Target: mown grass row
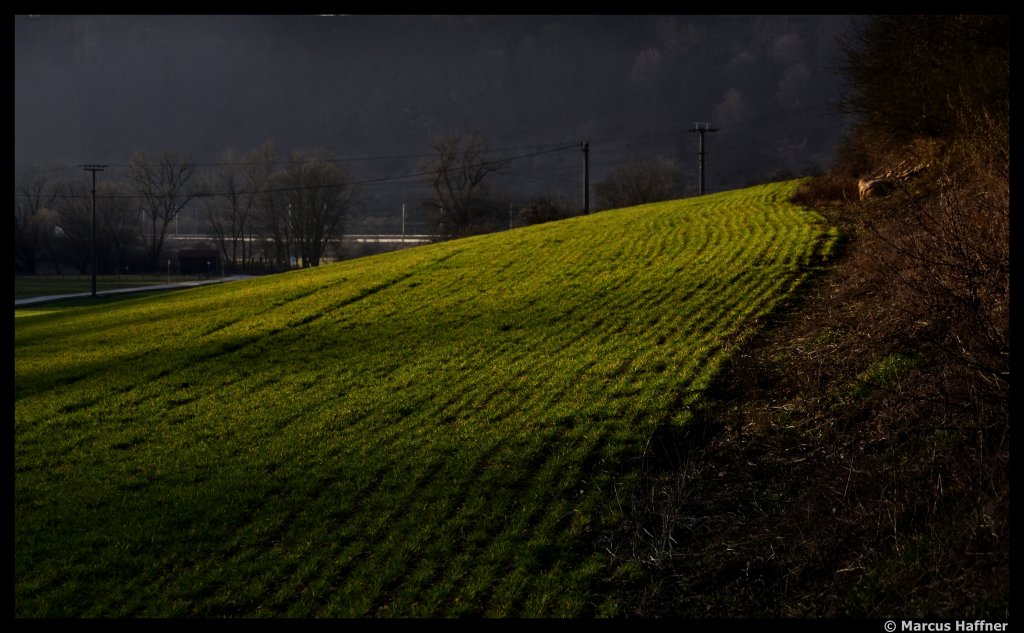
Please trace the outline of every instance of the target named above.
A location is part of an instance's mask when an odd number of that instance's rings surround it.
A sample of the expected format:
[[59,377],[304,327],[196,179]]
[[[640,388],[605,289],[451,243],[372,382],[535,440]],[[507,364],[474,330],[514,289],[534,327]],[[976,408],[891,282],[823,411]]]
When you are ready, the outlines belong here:
[[634,482],[647,438],[660,424],[686,424],[687,410],[729,353],[767,312],[790,293],[835,238],[817,215],[784,202],[794,183],[781,183],[680,201],[655,204],[361,259],[301,272],[85,307],[58,305],[15,320],[15,608],[18,616],[580,616],[616,614],[615,582],[633,572],[617,566],[596,543],[599,534],[618,520],[614,497]]

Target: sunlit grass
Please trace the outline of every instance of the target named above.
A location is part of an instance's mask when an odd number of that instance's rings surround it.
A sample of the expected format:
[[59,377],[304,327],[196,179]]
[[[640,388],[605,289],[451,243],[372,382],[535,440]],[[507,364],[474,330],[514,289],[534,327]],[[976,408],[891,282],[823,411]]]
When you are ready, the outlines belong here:
[[686,403],[694,403],[729,353],[803,278],[834,238],[817,215],[784,202],[793,182],[615,211],[219,286],[53,310],[16,311],[15,344],[15,611],[18,616],[545,616],[614,615],[618,598],[604,590],[623,573],[596,543],[596,535],[617,522],[610,491],[632,483],[648,436],[658,424],[686,424]]

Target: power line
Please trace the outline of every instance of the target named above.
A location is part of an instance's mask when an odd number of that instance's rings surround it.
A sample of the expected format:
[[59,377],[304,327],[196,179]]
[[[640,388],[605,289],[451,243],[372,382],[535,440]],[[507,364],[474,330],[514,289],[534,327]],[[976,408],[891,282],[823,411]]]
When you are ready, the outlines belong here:
[[[812,113],[829,114],[827,107],[831,104],[825,103],[819,103],[797,108],[778,114],[757,116],[752,118],[729,121],[729,129],[738,129],[755,125],[761,128],[766,122],[778,121],[796,117],[803,117]],[[618,136],[613,139],[600,139],[604,142],[610,143],[619,142],[626,142],[630,140],[639,140],[651,138],[673,138],[687,132],[689,129],[679,128],[673,128],[660,131],[654,131],[626,136]]]
[[[437,153],[418,153],[416,154],[399,154],[345,157],[322,157],[318,160],[331,163],[364,162],[383,160],[404,160],[416,158],[431,158]],[[199,167],[247,166],[265,164],[264,161],[257,160],[253,161],[240,160],[238,161],[194,162],[192,166]],[[109,163],[107,167],[118,168],[126,168],[134,165],[143,166],[158,166],[162,163]],[[492,152],[499,151],[515,151],[535,148],[537,144],[505,147],[488,150]],[[275,159],[274,164],[293,164],[303,162],[307,159],[289,159]],[[550,150],[541,150],[542,153]]]
[[[780,114],[766,115],[729,122],[730,130],[753,125],[763,126],[767,122],[782,120],[805,115],[809,113],[818,112],[822,114],[829,114],[828,108],[832,103],[819,103],[789,110]],[[330,157],[322,158],[324,162],[340,163],[353,162],[365,162],[385,160],[404,160],[416,158],[428,158],[436,154],[430,153],[412,153],[410,154],[391,154],[366,156]],[[612,143],[651,138],[662,138],[679,136],[687,129],[676,128],[659,131],[654,131],[626,136],[618,136],[613,139],[601,139],[603,146]],[[197,162],[192,164],[197,167],[243,166],[261,164],[261,161],[238,161]],[[515,151],[534,147],[537,145],[518,145],[489,150],[492,152],[499,151]],[[133,163],[107,163],[107,168],[120,168],[131,167]],[[281,159],[274,162],[280,164],[302,163],[302,159]],[[144,166],[156,166],[160,163],[137,163]]]
[[[730,121],[730,130],[757,124],[762,127],[765,122],[781,120],[817,112],[827,114],[830,103],[817,103],[773,115],[764,115],[743,120]],[[432,153],[419,153],[417,154],[400,154],[323,158],[324,162],[338,163],[353,162],[365,162],[383,160],[405,160],[415,158],[426,158],[436,155]],[[673,138],[688,130],[676,128],[626,136],[617,136],[612,139],[601,139],[602,145],[609,146],[613,144],[650,138]],[[243,166],[261,164],[261,161],[239,161],[196,162],[192,165],[198,167]],[[520,145],[489,150],[492,151],[512,151],[535,147],[535,145]],[[302,162],[302,159],[281,159],[273,162],[277,164],[290,164]],[[133,163],[107,163],[108,168],[118,168],[131,167]],[[161,163],[137,163],[143,166],[155,166]],[[560,151],[560,147],[552,151]]]
[[[266,189],[245,190],[229,192],[216,192],[200,191],[186,192],[182,195],[194,198],[206,198],[224,196],[295,192],[322,188],[355,186],[400,181],[442,173],[440,169],[436,169],[406,175],[376,178],[348,182],[328,183],[323,185],[304,187],[285,187]],[[579,144],[572,144],[510,157],[480,161],[483,165],[493,164],[500,165],[514,161],[567,150],[577,148]],[[104,200],[119,199],[141,199],[147,197],[139,194],[120,194],[95,196]],[[54,198],[65,199],[77,199],[87,197],[82,195],[70,194],[56,194]]]
[[[280,187],[271,189],[262,189],[225,192],[195,191],[187,194],[192,197],[203,198],[236,195],[250,195],[308,190],[317,187]],[[340,186],[373,185],[414,179],[437,174],[440,170],[428,170],[404,175],[365,179],[344,183],[333,183],[325,186]],[[506,164],[516,161],[580,147],[580,144],[569,144],[507,157],[491,159],[483,162],[489,164]],[[396,154],[374,156],[325,159],[325,162],[351,162],[436,156],[436,154]],[[670,131],[610,139],[602,146],[613,147],[625,140],[653,137],[668,138],[678,135],[682,131]],[[771,142],[792,138],[803,138],[795,135],[782,135],[737,146],[726,142],[724,146],[732,151],[765,145]],[[777,116],[759,117],[736,125],[746,125],[750,122],[786,118],[823,106],[817,105]],[[145,197],[137,194],[110,194],[95,196],[101,200],[118,199],[140,199]],[[201,163],[207,166],[222,166],[256,164],[251,162]],[[601,166],[624,164],[633,161],[629,160],[610,161],[606,159],[595,163]],[[65,199],[74,199],[88,197],[83,195],[69,194],[56,194],[54,198]],[[813,126],[812,130],[839,129],[835,122],[827,125]],[[573,168],[570,166],[557,166],[535,171],[547,171]],[[301,162],[301,160],[274,161],[274,164],[291,164]],[[499,151],[536,147],[536,145],[528,145],[515,148],[503,148]],[[118,166],[126,167],[128,164],[109,164],[105,167]],[[26,197],[25,193],[17,193],[16,196]],[[518,173],[528,173],[536,170],[527,170]]]

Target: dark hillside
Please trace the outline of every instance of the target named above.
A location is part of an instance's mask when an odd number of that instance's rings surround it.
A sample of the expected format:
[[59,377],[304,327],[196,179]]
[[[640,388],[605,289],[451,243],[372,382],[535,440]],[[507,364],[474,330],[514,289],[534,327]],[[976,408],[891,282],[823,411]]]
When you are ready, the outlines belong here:
[[[1009,458],[1009,212],[1008,19],[998,16],[888,16],[867,22],[851,40],[845,61],[854,97],[846,105],[863,117],[828,173],[804,187],[796,199],[825,213],[846,237],[838,263],[722,371],[707,405],[680,436],[651,447],[670,468],[648,469],[645,493],[633,500],[633,512],[614,544],[617,554],[645,564],[653,581],[634,588],[636,616],[886,617],[1007,619],[1009,615]],[[970,87],[962,84],[963,75],[915,73],[912,64],[935,58],[940,65],[952,54],[976,63]],[[910,113],[897,93],[902,90],[937,102]],[[884,195],[858,196],[858,180],[885,180]],[[870,71],[888,62],[899,68],[888,83]],[[918,86],[911,78],[927,78],[929,86]]]

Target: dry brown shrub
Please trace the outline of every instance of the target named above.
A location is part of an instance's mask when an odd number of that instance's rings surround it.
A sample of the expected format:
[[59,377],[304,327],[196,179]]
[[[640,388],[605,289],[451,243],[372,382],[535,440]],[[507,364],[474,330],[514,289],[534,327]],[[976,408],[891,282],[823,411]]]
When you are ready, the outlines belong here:
[[[902,186],[890,197],[832,207],[814,204],[849,237],[845,255],[727,364],[691,423],[649,443],[648,467],[618,531],[601,547],[648,570],[648,579],[633,586],[634,616],[884,617],[1007,618],[1009,606],[1009,156],[1007,124],[974,113],[961,127],[970,133],[945,147],[908,148],[902,155],[927,152],[935,162],[925,175]],[[850,177],[840,171],[818,188],[825,190]]]

